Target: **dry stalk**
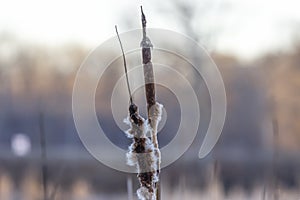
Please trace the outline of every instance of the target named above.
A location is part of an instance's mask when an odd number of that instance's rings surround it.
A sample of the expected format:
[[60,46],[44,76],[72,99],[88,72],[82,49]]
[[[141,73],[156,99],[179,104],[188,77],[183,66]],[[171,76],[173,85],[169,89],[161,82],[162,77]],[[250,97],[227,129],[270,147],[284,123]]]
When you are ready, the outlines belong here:
[[279,131],[277,115],[276,110],[277,112],[277,105],[275,100],[273,96],[271,104],[272,106],[272,119],[273,137],[273,171],[273,186],[274,200],[278,200],[279,198],[279,184],[277,170],[278,172],[279,156],[279,145],[278,147],[279,141]]
[[[133,139],[133,142],[129,148],[129,152],[127,154],[128,164],[137,167],[139,182],[140,180],[140,188],[137,192],[139,199],[148,200],[160,200],[160,189],[159,178],[161,158],[157,137],[157,128],[158,124],[161,119],[162,105],[156,102],[155,91],[155,87],[153,67],[151,60],[151,52],[152,44],[146,33],[146,19],[141,6],[143,37],[141,42],[142,52],[142,56],[144,73],[145,89],[147,106],[148,120],[143,119],[138,112],[138,107],[133,102],[128,79],[127,69],[125,56],[120,38],[116,27],[117,34],[120,44],[123,56],[124,65],[126,76],[128,90],[130,98],[129,115],[126,121],[130,126],[131,128],[126,132],[128,137]],[[151,140],[146,136],[149,131],[151,135]]]
[[41,156],[42,166],[41,168],[42,176],[43,195],[43,199],[45,200],[49,199],[47,198],[48,193],[47,188],[48,190],[48,174],[47,159],[46,142],[44,124],[44,117],[42,113],[40,113],[39,118],[39,126],[40,138],[41,152]]
[[[157,128],[158,124],[161,119],[162,105],[156,102],[155,91],[155,82],[154,78],[153,65],[151,61],[151,49],[153,46],[150,40],[146,34],[146,17],[141,6],[141,17],[143,32],[143,37],[141,42],[143,67],[144,73],[145,89],[147,105],[148,118],[148,122],[150,126],[151,138],[154,146],[154,150],[157,162],[156,165],[157,165],[156,176],[159,177],[160,169],[161,158],[157,136]],[[161,199],[159,178],[155,185],[156,199],[159,200]]]

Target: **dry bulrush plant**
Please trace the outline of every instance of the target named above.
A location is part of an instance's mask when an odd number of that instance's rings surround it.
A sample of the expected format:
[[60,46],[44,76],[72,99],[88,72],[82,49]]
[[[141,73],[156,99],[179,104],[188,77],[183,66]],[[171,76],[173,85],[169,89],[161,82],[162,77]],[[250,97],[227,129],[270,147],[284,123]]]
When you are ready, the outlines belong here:
[[[138,198],[142,200],[160,200],[159,177],[161,157],[157,137],[157,127],[161,119],[162,109],[162,105],[156,102],[153,66],[151,60],[151,51],[152,45],[150,40],[146,35],[146,19],[141,6],[142,19],[143,37],[141,42],[145,87],[147,106],[148,118],[147,120],[140,116],[138,110],[138,106],[133,103],[132,95],[130,89],[128,78],[125,56],[121,41],[116,27],[116,30],[122,51],[125,71],[129,95],[130,97],[129,116],[123,121],[130,126],[130,129],[126,131],[127,138],[132,138],[132,143],[129,147],[129,151],[127,154],[127,165],[134,166],[137,168],[139,183],[140,181],[140,187],[137,191]],[[146,133],[150,133],[151,137],[149,139]]]

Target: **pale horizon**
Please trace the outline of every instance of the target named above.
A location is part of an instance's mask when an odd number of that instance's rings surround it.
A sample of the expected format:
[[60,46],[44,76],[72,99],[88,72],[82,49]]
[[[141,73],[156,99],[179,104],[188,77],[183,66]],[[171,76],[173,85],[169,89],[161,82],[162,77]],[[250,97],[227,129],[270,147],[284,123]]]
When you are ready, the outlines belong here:
[[[70,2],[66,1],[40,1],[36,0],[22,1],[13,0],[2,3],[0,10],[0,34],[7,33],[14,35],[17,39],[31,43],[36,43],[44,45],[57,46],[70,43],[74,43],[93,48],[100,44],[111,37],[115,36],[114,27],[117,24],[121,33],[132,29],[139,28],[139,6],[142,4],[147,15],[149,27],[156,28],[162,28],[171,30],[186,34],[174,17],[178,13],[166,13],[165,10],[168,10],[168,2],[165,2],[158,8],[146,1],[133,1],[129,3],[122,1],[112,0],[107,2],[103,2],[94,0]],[[276,1],[266,0],[261,1],[213,0],[209,9],[208,14],[205,15],[205,22],[196,20],[201,18],[201,14],[196,14],[193,24],[196,32],[199,28],[208,32],[216,32],[217,36],[212,39],[212,41],[201,41],[204,45],[208,42],[213,46],[210,50],[227,54],[231,54],[243,59],[253,59],[259,57],[268,52],[284,51],[293,46],[293,40],[300,38],[296,33],[300,26],[300,12],[298,12],[299,2],[295,0],[280,0]],[[196,5],[197,8],[201,6],[201,0]]]

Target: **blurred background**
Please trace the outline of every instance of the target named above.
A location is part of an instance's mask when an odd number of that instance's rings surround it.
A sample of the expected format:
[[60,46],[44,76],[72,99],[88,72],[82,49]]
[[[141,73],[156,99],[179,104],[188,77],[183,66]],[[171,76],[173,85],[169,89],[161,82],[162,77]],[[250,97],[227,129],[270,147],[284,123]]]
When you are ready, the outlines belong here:
[[[210,102],[207,88],[200,77],[196,76],[191,69],[170,56],[173,67],[185,71],[194,89],[200,96],[201,121],[198,135],[193,144],[183,156],[170,166],[163,169],[161,175],[163,199],[283,199],[296,200],[300,198],[300,104],[300,14],[299,9],[300,3],[296,0],[254,0],[250,1],[226,0],[201,0],[133,1],[129,2],[113,0],[107,1],[42,1],[34,0],[20,1],[2,1],[0,11],[0,200],[21,200],[44,199],[44,191],[50,199],[86,199],[127,199],[136,198],[134,192],[138,186],[136,175],[123,173],[109,168],[97,161],[86,151],[77,134],[72,115],[72,89],[77,70],[88,53],[100,44],[115,35],[114,25],[117,24],[120,32],[140,28],[140,5],[142,4],[147,17],[149,27],[169,29],[185,34],[204,46],[216,63],[223,77],[227,95],[227,117],[222,134],[214,150],[204,159],[200,160],[197,155],[210,118]],[[123,73],[121,59],[118,67],[109,68],[99,83],[96,95],[96,107],[101,125],[112,134],[107,136],[112,142],[125,150],[130,142],[112,119],[110,108],[110,97],[113,85]],[[168,118],[159,135],[160,142],[163,147],[174,137],[178,124],[180,112],[178,102],[172,93],[164,88],[158,87],[158,100],[165,105]],[[136,99],[143,98],[142,92],[136,91]],[[119,56],[121,52],[111,52],[107,49],[108,57],[115,53]]]

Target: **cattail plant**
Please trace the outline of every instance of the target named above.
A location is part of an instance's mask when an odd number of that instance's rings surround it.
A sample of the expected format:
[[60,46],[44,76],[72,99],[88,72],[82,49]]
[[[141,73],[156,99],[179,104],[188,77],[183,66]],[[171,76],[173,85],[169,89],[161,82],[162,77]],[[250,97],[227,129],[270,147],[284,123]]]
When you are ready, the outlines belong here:
[[277,112],[277,105],[275,100],[273,96],[271,104],[272,108],[272,119],[273,137],[273,163],[272,161],[273,169],[273,188],[274,200],[278,200],[279,198],[279,188],[277,171],[278,171],[279,153],[279,145],[278,147],[279,141],[279,131],[277,115],[276,110]]
[[43,194],[41,199],[46,200],[55,200],[55,197],[60,185],[60,182],[64,172],[64,168],[61,168],[59,171],[58,175],[58,179],[55,183],[53,189],[50,194],[48,189],[49,185],[48,174],[47,155],[46,136],[45,127],[44,114],[41,112],[39,115],[38,121],[40,138],[41,158],[41,166],[42,184]]
[[[156,162],[157,167],[156,174],[159,177],[161,158],[157,137],[157,128],[158,124],[161,119],[162,105],[156,102],[155,91],[155,83],[153,70],[153,66],[151,60],[151,49],[153,46],[150,40],[146,34],[146,19],[141,6],[142,21],[143,37],[141,42],[142,52],[143,67],[144,73],[145,89],[147,105],[148,118],[148,122],[150,126],[151,137],[154,147],[154,152],[157,159]],[[159,180],[158,180],[155,187],[156,189],[156,193],[157,199],[160,199],[160,189]]]
[[47,190],[48,186],[48,172],[47,159],[46,142],[44,124],[44,117],[42,113],[40,113],[39,118],[39,131],[40,135],[41,159],[42,164],[41,168],[42,176],[43,196],[43,200],[47,200],[48,194]]
[[[156,102],[153,66],[151,60],[151,51],[152,45],[150,40],[146,35],[146,19],[141,6],[142,19],[143,35],[141,43],[144,74],[145,88],[147,106],[148,120],[141,117],[138,111],[138,106],[134,104],[130,89],[128,76],[125,56],[121,41],[116,27],[117,34],[120,44],[122,52],[128,90],[130,99],[129,112],[129,116],[123,121],[131,127],[126,132],[127,137],[132,139],[132,143],[129,147],[129,150],[127,154],[127,165],[134,166],[137,168],[139,183],[140,181],[140,187],[137,191],[138,198],[142,200],[160,200],[159,177],[161,157],[157,138],[157,127],[161,119],[162,109],[162,105]],[[150,132],[151,137],[146,136]]]

